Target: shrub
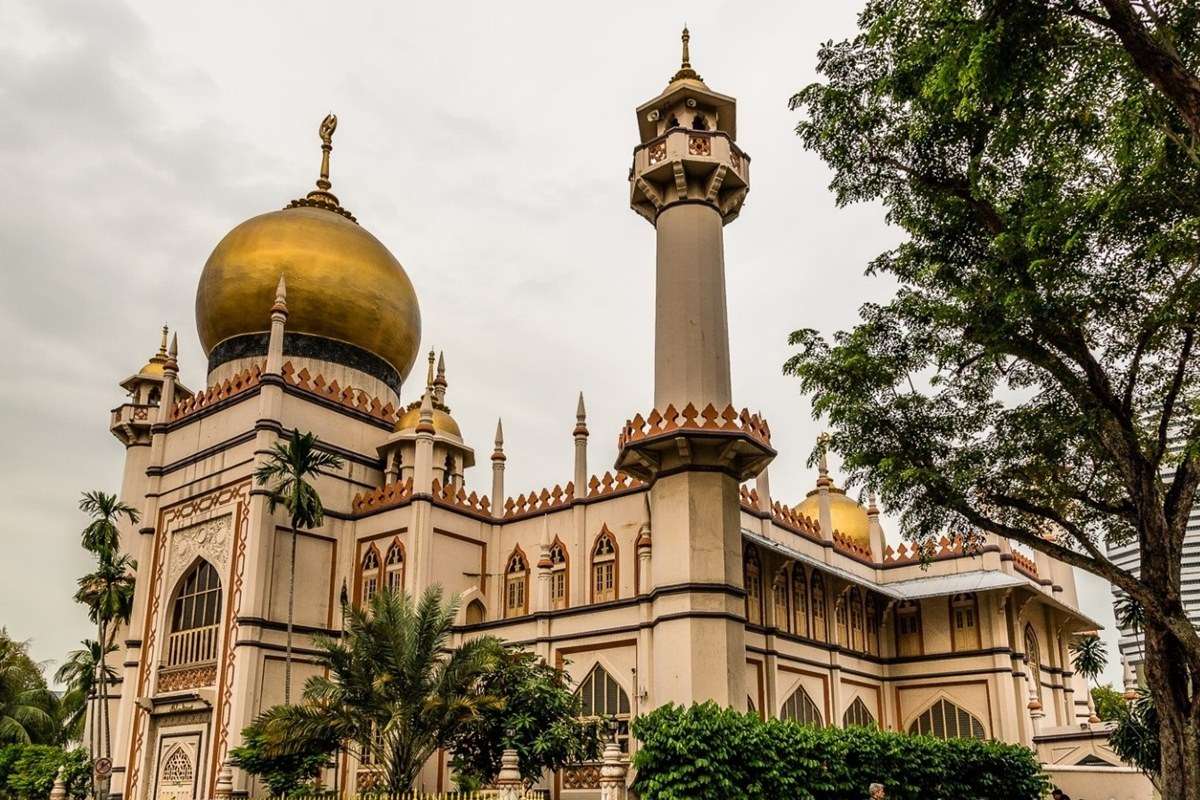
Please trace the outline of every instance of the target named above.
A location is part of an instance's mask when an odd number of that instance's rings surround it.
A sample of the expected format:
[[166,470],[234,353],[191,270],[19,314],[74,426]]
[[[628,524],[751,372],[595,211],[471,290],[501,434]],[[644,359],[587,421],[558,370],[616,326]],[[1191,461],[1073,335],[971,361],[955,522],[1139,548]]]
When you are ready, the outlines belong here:
[[328,763],[336,745],[332,740],[324,741],[303,739],[293,749],[272,748],[259,723],[253,723],[243,730],[243,744],[230,750],[230,760],[233,765],[240,767],[261,780],[276,798],[299,792],[303,793],[319,775],[322,768]]
[[777,720],[764,722],[756,716],[719,708],[712,702],[685,708],[669,704],[634,721],[633,731],[642,744],[635,758],[637,777],[633,788],[643,800],[775,800],[842,800],[865,797],[870,782],[884,783],[890,800],[928,800],[968,798],[975,800],[1039,800],[1049,788],[1033,752],[1022,746],[966,739],[942,740],[863,728],[815,728]]
[[56,746],[42,745],[11,745],[0,749],[0,796],[9,800],[44,800],[49,795],[60,767],[65,767],[65,777],[69,796],[75,800],[82,800],[87,796],[90,786],[90,767],[87,754],[82,748],[66,751]]

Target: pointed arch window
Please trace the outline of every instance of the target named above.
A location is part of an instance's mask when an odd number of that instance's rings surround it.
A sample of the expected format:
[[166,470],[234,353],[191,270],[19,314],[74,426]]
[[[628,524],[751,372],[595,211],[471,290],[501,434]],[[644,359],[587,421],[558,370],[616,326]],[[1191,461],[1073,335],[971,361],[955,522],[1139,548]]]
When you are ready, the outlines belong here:
[[390,592],[398,594],[403,591],[405,572],[405,560],[403,546],[397,541],[392,544],[388,551],[385,561],[385,585]]
[[786,700],[780,712],[780,719],[793,721],[803,725],[823,726],[824,722],[819,708],[805,689],[801,685]]
[[467,624],[478,624],[484,622],[486,618],[486,610],[482,602],[478,599],[473,599],[467,606],[465,614],[465,620]]
[[903,601],[896,606],[895,614],[897,645],[897,653],[901,656],[913,656],[922,654],[923,649],[922,638],[921,611],[919,601],[910,601]]
[[761,565],[757,549],[751,545],[746,548],[744,558],[744,579],[746,595],[746,619],[749,624],[762,625],[762,594]]
[[866,644],[867,652],[872,655],[879,655],[879,616],[878,607],[875,597],[871,592],[867,592],[864,604],[864,611],[866,631]]
[[980,635],[977,596],[973,593],[961,593],[952,596],[950,602],[952,645],[954,651],[976,650],[980,648]]
[[219,622],[222,602],[220,577],[213,565],[202,559],[197,561],[181,579],[178,585],[172,607],[170,633],[167,644],[167,666],[174,666],[209,662],[216,660]]
[[780,569],[774,580],[772,592],[773,596],[773,625],[780,630],[786,631],[790,630],[789,619],[789,602],[788,577],[786,569]]
[[605,525],[594,543],[592,551],[592,602],[598,603],[617,599],[617,549],[615,539]]
[[528,583],[529,572],[528,563],[523,553],[518,548],[509,558],[505,572],[505,618],[520,616],[527,613]]
[[597,664],[582,682],[578,690],[581,701],[582,717],[587,718],[595,718],[616,721],[616,739],[623,752],[628,752],[630,709],[629,695],[601,665]]
[[195,773],[193,761],[185,747],[180,745],[175,747],[163,763],[159,780],[160,788],[168,790],[162,794],[172,794],[194,788]]
[[361,584],[360,597],[363,605],[367,605],[378,591],[380,582],[380,563],[378,551],[372,545],[364,555],[361,564]]
[[849,648],[850,644],[849,629],[847,619],[847,603],[846,594],[844,593],[835,598],[835,618],[837,639],[836,643],[843,647]]
[[807,637],[809,633],[808,606],[808,585],[804,570],[799,564],[794,564],[792,572],[792,595],[793,631],[798,635]]
[[1040,671],[1040,649],[1036,633],[1032,625],[1027,623],[1024,632],[1025,660],[1029,670],[1029,679],[1035,688],[1038,700],[1042,701],[1042,687]]
[[910,726],[909,733],[932,736],[939,739],[962,738],[984,739],[986,735],[982,722],[968,712],[948,700],[941,699],[920,715]]
[[568,608],[568,574],[566,550],[562,543],[556,540],[549,550],[549,556],[551,564],[550,579],[550,592],[551,608],[556,609]]
[[865,727],[874,728],[878,727],[877,722],[874,716],[867,707],[860,697],[856,697],[847,709],[843,716],[843,727]]
[[820,573],[814,570],[812,574],[810,595],[812,619],[812,638],[823,642],[827,641],[826,601],[824,580]]
[[857,653],[866,651],[862,598],[861,593],[857,587],[852,587],[848,595],[850,630],[850,645]]

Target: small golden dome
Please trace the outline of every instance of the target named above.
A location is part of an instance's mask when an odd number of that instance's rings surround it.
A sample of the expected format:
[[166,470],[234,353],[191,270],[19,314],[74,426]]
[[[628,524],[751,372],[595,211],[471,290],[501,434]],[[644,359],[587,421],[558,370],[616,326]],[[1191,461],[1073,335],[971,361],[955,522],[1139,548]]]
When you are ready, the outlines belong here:
[[[458,424],[448,412],[435,407],[432,411],[432,423],[436,433],[456,438],[461,440],[462,436]],[[394,427],[395,431],[415,430],[419,422],[420,414],[420,404],[416,403],[409,407],[399,418]]]
[[[831,486],[829,490],[830,514],[833,529],[845,535],[852,541],[870,551],[870,533],[867,509],[846,495],[843,489]],[[820,521],[819,488],[809,492],[804,500],[794,508],[795,512],[809,517],[815,521]]]

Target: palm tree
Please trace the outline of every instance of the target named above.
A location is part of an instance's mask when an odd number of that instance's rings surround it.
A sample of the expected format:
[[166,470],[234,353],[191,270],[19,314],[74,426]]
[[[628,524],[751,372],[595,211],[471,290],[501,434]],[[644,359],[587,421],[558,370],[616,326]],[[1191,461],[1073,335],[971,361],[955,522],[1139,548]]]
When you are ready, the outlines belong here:
[[1127,595],[1122,595],[1116,602],[1114,606],[1116,621],[1119,627],[1131,629],[1139,645],[1139,661],[1144,660],[1143,643],[1140,633],[1144,626],[1146,618],[1144,608],[1137,600]]
[[[128,556],[115,554],[111,551],[101,550],[95,571],[79,579],[75,600],[88,607],[90,620],[97,624],[99,642],[106,648],[113,644],[112,639],[121,623],[128,623],[131,614],[134,594],[136,562]],[[101,724],[103,731],[103,753],[105,757],[110,757],[111,743],[106,671],[98,669],[97,682],[98,711],[92,720]]]
[[115,495],[96,490],[84,493],[79,504],[80,509],[93,518],[82,533],[82,545],[88,551],[98,554],[103,552],[114,553],[119,550],[119,536],[118,525],[122,517],[127,518],[130,524],[137,524],[140,514],[132,507],[121,502]]
[[4,630],[0,628],[0,744],[17,744],[40,743],[49,740],[55,722],[50,711],[52,705],[52,697],[47,689],[39,667],[28,655],[27,643],[12,641]]
[[261,486],[269,484],[268,505],[271,514],[281,505],[288,511],[291,532],[284,691],[284,704],[291,704],[292,645],[293,637],[295,571],[298,528],[312,529],[321,525],[324,519],[324,510],[319,494],[307,479],[318,474],[323,469],[339,470],[343,463],[341,458],[327,451],[318,449],[318,438],[312,433],[301,434],[294,429],[287,444],[276,442],[264,462],[255,471],[256,482]]
[[[65,738],[70,742],[81,739],[93,705],[99,675],[103,673],[107,682],[116,679],[116,671],[106,663],[105,657],[119,648],[111,643],[104,647],[102,656],[100,643],[95,640],[82,640],[82,648],[71,652],[67,659],[54,675],[55,682],[66,687],[61,701],[63,716],[62,724]],[[93,739],[91,751],[95,752],[96,723],[92,721],[91,732]]]
[[491,636],[471,640],[452,650],[447,643],[457,607],[456,598],[444,604],[441,587],[429,587],[418,601],[385,588],[371,599],[369,608],[346,608],[344,634],[337,640],[317,636],[318,662],[328,670],[328,676],[309,677],[302,704],[270,708],[259,720],[271,746],[285,752],[306,747],[308,743],[333,740],[346,743],[352,754],[379,767],[389,795],[409,790],[425,762],[470,721],[477,719],[481,710],[495,705],[500,701],[478,690],[480,677],[497,664],[501,645]]

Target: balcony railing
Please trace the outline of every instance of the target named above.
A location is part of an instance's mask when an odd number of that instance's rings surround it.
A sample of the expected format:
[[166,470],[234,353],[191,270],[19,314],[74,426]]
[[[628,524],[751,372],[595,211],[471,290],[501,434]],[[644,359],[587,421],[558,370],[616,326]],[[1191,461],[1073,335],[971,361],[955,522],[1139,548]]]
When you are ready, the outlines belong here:
[[170,634],[167,644],[167,655],[166,664],[170,667],[204,663],[216,660],[217,653],[218,625],[212,625],[182,631]]

